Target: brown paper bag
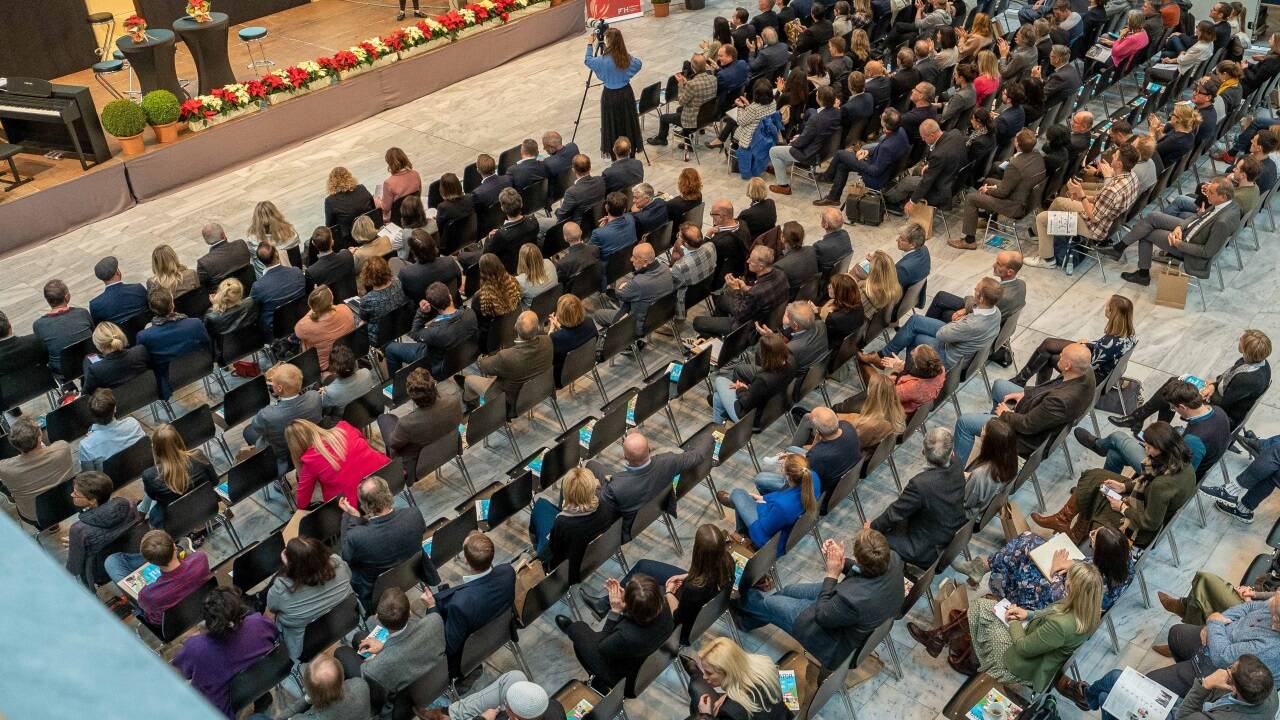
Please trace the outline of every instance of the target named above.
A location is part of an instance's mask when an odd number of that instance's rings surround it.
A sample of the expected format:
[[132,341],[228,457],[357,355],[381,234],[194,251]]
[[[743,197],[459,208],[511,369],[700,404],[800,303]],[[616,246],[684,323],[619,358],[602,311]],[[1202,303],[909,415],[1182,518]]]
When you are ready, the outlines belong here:
[[923,227],[925,239],[931,238],[932,234],[935,208],[923,203],[913,203],[911,212],[908,215],[908,221],[915,222]]
[[1012,539],[1025,532],[1030,532],[1031,529],[1026,518],[1017,506],[1015,502],[1009,501],[1002,509],[1000,513],[1001,526],[1004,531],[1006,541]]
[[969,604],[965,585],[957,584],[953,578],[944,578],[931,603],[934,614],[935,627],[944,624],[945,619],[950,617],[953,610],[967,611]]
[[518,599],[521,615],[523,615],[524,601],[530,591],[545,578],[546,574],[541,561],[535,558],[516,569],[515,592],[514,597]]
[[1155,271],[1155,277],[1157,292],[1155,301],[1156,305],[1181,309],[1185,309],[1190,276],[1173,267],[1168,267]]

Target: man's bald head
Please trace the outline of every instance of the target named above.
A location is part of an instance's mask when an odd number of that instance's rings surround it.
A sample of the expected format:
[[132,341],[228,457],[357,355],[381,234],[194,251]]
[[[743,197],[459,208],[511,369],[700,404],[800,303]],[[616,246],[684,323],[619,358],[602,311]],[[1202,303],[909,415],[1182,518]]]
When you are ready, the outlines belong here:
[[940,126],[936,120],[932,119],[927,119],[920,124],[919,132],[922,140],[929,144],[933,144],[937,139],[941,137],[942,133]]
[[823,212],[821,218],[821,224],[824,230],[830,232],[842,228],[844,221],[844,217],[842,211],[836,207],[828,207]]
[[515,328],[517,336],[520,340],[527,341],[532,340],[538,333],[540,329],[539,320],[537,314],[532,311],[523,311],[517,318],[515,324]]
[[810,329],[815,325],[816,317],[812,304],[808,302],[793,302],[786,305],[785,318],[787,323],[794,331],[806,331]]
[[835,435],[839,430],[839,420],[835,412],[830,408],[823,406],[818,406],[810,412],[810,416],[811,422],[816,432],[823,437],[829,437]]
[[1065,347],[1060,356],[1059,368],[1065,376],[1076,377],[1082,376],[1087,372],[1092,372],[1091,361],[1091,352],[1086,345],[1079,343],[1073,343]]
[[732,203],[726,199],[720,199],[713,202],[711,206],[711,211],[716,214],[720,215],[724,217],[732,218],[734,213]]
[[208,245],[213,245],[226,239],[225,231],[221,225],[217,223],[208,223],[203,226],[201,230],[202,237]]
[[864,72],[867,77],[873,77],[884,76],[886,73],[883,62],[876,60],[866,62]]
[[321,654],[316,656],[308,666],[303,678],[303,683],[313,706],[322,709],[331,705],[342,699],[342,686],[345,679],[345,674],[341,665],[332,655]]
[[650,453],[650,447],[647,438],[641,433],[637,431],[628,434],[623,441],[624,459],[628,465],[634,467],[643,465],[649,461]]
[[1072,131],[1077,132],[1084,132],[1091,128],[1093,124],[1093,116],[1091,112],[1083,110],[1073,114],[1071,126]]
[[656,258],[656,254],[652,245],[648,243],[639,243],[633,249],[633,257],[639,262],[646,266],[653,262]]

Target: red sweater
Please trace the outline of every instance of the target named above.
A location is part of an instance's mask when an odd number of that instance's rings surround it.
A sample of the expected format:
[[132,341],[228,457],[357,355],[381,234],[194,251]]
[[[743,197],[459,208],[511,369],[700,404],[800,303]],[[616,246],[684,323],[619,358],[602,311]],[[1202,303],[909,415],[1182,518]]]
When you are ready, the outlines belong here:
[[344,457],[339,458],[339,467],[335,470],[316,448],[309,449],[299,457],[298,480],[296,499],[298,508],[305,508],[310,505],[316,482],[320,484],[323,502],[343,494],[354,507],[358,504],[357,489],[360,481],[389,462],[389,457],[371,448],[361,432],[344,421],[340,421],[333,430],[341,433],[346,441],[346,452]]

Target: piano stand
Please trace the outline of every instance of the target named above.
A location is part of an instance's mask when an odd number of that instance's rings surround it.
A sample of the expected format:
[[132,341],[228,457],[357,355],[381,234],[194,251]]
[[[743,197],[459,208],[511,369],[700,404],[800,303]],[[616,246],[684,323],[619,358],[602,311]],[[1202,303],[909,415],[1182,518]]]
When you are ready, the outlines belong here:
[[5,192],[10,192],[15,188],[26,183],[30,182],[32,178],[22,178],[19,174],[14,157],[18,154],[24,151],[20,145],[13,145],[4,143],[0,143],[0,160],[7,161],[12,179],[7,179],[0,173],[0,182],[6,185]]

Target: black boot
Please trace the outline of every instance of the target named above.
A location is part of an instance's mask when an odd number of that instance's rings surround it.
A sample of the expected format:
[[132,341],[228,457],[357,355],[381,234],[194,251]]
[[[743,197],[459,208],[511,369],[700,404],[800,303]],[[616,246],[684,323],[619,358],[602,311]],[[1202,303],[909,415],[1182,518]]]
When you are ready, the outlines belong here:
[[1075,428],[1074,435],[1077,440],[1082,446],[1096,454],[1103,457],[1107,456],[1107,451],[1103,449],[1099,446],[1099,438],[1083,428]]
[[1111,415],[1107,418],[1110,423],[1119,427],[1126,428],[1135,431],[1141,430],[1145,418],[1137,416],[1135,412],[1121,416]]
[[1149,271],[1140,269],[1133,272],[1127,272],[1121,273],[1121,279],[1127,282],[1147,287],[1150,283],[1150,276]]

